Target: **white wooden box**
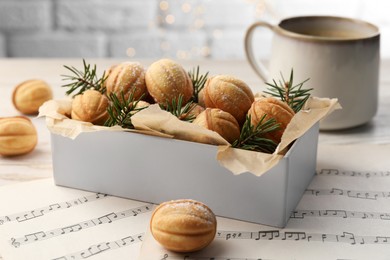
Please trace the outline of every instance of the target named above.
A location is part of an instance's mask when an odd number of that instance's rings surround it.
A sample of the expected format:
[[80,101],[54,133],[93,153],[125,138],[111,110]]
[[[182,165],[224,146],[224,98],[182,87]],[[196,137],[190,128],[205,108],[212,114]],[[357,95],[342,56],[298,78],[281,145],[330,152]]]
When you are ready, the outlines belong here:
[[284,227],[315,173],[318,137],[318,122],[300,138],[296,140],[288,152],[278,164],[259,177],[249,173],[234,175],[228,170],[220,165],[216,159],[217,146],[126,132],[100,131],[80,134],[75,140],[51,133],[54,175],[55,184],[59,185],[149,202],[156,203],[176,199],[189,198],[201,201],[209,206],[216,215],[278,227]]

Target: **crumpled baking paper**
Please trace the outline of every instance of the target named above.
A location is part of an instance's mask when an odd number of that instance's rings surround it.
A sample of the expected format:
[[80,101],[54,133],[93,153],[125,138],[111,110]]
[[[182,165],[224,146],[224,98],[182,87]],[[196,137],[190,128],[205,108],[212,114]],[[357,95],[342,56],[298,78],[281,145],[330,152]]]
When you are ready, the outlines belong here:
[[294,141],[300,137],[315,124],[332,112],[340,107],[337,99],[320,98],[310,97],[303,108],[292,118],[283,135],[280,143],[274,153],[270,154],[257,152],[234,148],[224,139],[217,133],[193,124],[180,120],[168,112],[163,110],[156,104],[152,105],[132,116],[132,122],[136,129],[124,129],[119,126],[110,127],[98,126],[85,122],[70,119],[71,109],[71,100],[52,100],[48,101],[41,106],[39,112],[39,117],[45,116],[47,126],[51,133],[61,135],[75,140],[80,133],[95,131],[120,131],[135,132],[150,135],[209,144],[218,146],[216,158],[221,165],[237,175],[245,172],[249,172],[259,177],[279,162],[283,157],[288,148]]

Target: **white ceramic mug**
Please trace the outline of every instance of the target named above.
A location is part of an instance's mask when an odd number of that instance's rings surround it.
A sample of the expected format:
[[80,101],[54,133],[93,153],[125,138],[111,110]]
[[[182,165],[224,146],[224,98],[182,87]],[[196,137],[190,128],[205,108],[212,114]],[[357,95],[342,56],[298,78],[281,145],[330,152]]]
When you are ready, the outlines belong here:
[[[380,34],[377,26],[360,20],[339,17],[325,16],[304,16],[284,19],[277,25],[272,25],[266,22],[256,22],[247,29],[245,40],[245,48],[248,60],[255,71],[265,82],[269,82],[273,79],[279,80],[282,74],[285,79],[289,78],[292,68],[294,73],[294,83],[299,83],[309,78],[310,80],[304,84],[304,88],[313,88],[312,95],[319,97],[337,98],[343,109],[337,110],[320,123],[321,130],[338,130],[358,126],[369,122],[376,113],[378,104],[378,89],[380,54]],[[273,31],[273,40],[268,69],[259,61],[253,55],[254,48],[261,48],[261,46],[253,46],[252,37],[256,27],[265,27]]]

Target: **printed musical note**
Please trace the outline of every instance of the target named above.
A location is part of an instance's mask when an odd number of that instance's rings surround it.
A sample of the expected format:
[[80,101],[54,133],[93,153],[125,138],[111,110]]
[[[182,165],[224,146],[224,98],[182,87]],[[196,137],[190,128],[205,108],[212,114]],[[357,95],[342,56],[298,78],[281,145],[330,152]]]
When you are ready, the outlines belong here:
[[96,247],[102,252],[107,250],[111,248],[110,243],[111,242],[106,242],[108,243],[102,243],[97,245]]
[[[94,219],[83,221],[79,223],[72,225],[51,230],[45,232],[41,231],[37,232],[38,233],[29,234],[23,237],[17,238],[9,241],[14,247],[16,247],[13,243],[17,242],[18,247],[25,244],[47,239],[66,234],[71,233],[77,232],[84,229],[104,224],[108,224],[114,221],[125,218],[130,217],[135,217],[140,214],[145,213],[151,211],[153,205],[149,203],[149,205],[138,207],[115,213],[110,213]],[[137,215],[132,214],[134,211],[139,212]]]
[[[243,233],[239,232],[233,232],[217,231],[216,237],[223,238],[226,240],[233,239],[252,239],[252,237],[245,237],[244,238]],[[254,235],[251,233],[245,232],[244,235],[250,236]]]
[[82,258],[87,258],[92,256],[103,252],[109,249],[111,247],[107,247],[102,249],[98,246],[100,245],[94,245],[90,247],[86,250],[88,251],[85,251],[80,254]]
[[316,174],[321,175],[339,175],[339,170],[337,169],[322,169]]
[[[110,223],[118,217],[115,213],[112,213],[108,214],[98,218],[98,224],[109,223]],[[136,216],[135,214],[134,216]]]
[[286,231],[285,233],[284,231],[284,238],[283,236],[282,240],[305,240],[306,238],[306,233],[304,232],[290,232]]
[[76,206],[108,197],[106,194],[96,193],[96,194],[85,197],[75,199],[59,203],[51,204],[45,207],[38,208],[31,210],[10,215],[6,216],[0,216],[0,226],[8,222],[16,221],[19,222],[24,222],[39,217],[57,210],[64,209]]
[[76,232],[82,229],[82,226],[79,224],[75,224],[77,225],[74,225],[62,228],[62,230],[61,234],[71,233],[72,232]]
[[51,212],[49,211],[53,211],[61,208],[60,204],[56,203],[57,204],[53,204],[49,205],[48,211]]
[[109,196],[107,194],[97,193],[96,192],[95,197],[96,199],[100,199]]
[[16,241],[16,239],[15,238],[11,238],[11,245],[15,247],[16,248],[18,248],[20,245],[20,243]]
[[[240,239],[263,240],[278,240],[299,241],[303,241],[310,242],[315,241],[324,242],[334,242],[345,243],[353,245],[358,244],[390,244],[390,237],[376,236],[360,236],[350,232],[344,232],[341,234],[316,233],[312,233],[297,231],[267,230],[269,231],[218,231],[216,237],[216,238],[228,240],[227,237],[230,239]],[[241,233],[240,237],[233,238],[233,236],[228,234],[233,234],[236,233]]]
[[376,212],[364,212],[356,211],[336,210],[332,210],[328,209],[330,210],[297,210],[293,211],[290,217],[290,218],[295,219],[303,219],[307,217],[326,217],[347,218],[371,219],[382,220],[390,220],[390,213]]
[[130,244],[134,242],[134,238],[131,236],[127,236],[129,237],[126,237],[122,239],[121,238],[122,244],[123,245],[125,245]]
[[110,250],[114,250],[122,247],[132,245],[132,244],[141,242],[143,239],[144,233],[139,233],[141,234],[135,234],[115,241],[105,242],[89,246],[87,249],[55,258],[52,260],[58,260],[63,259],[67,260],[69,259],[76,260],[88,258],[93,256]]
[[390,171],[365,171],[367,172],[359,171],[341,171],[337,169],[321,169],[317,174],[317,175],[328,176],[337,176],[356,177],[362,177],[366,178],[377,177],[390,177]]
[[10,222],[12,220],[8,217],[10,216],[2,216],[4,217],[0,217],[0,225],[2,225],[7,222]]
[[30,234],[24,236],[24,242],[28,242],[33,241],[41,240],[46,237],[46,233],[45,233],[41,231],[39,232],[38,232]]
[[375,240],[374,239],[374,243],[387,243],[385,244],[389,243],[390,237],[389,235],[389,237],[381,236],[377,236]]
[[347,212],[344,210],[326,210],[323,212],[323,216],[339,217],[346,218],[347,218]]
[[333,189],[329,192],[332,194],[337,195],[344,195],[344,191],[342,189],[332,188]]
[[230,238],[237,239],[241,237],[241,233],[240,232],[238,233],[230,233],[226,234],[226,240],[229,240]]
[[390,220],[390,213],[381,213],[379,214],[380,218],[380,219],[385,220]]
[[32,213],[33,211],[26,213],[21,216],[17,216],[16,219],[19,222],[21,222],[29,220],[35,218],[35,217]]
[[254,239],[257,240],[264,239],[269,240],[273,240],[274,238],[278,238],[279,236],[279,231],[275,231],[273,230],[271,231],[259,231],[256,238]]
[[339,236],[338,237],[338,242],[340,237],[341,240],[345,240],[346,243],[350,243],[352,245],[356,244],[356,242],[354,234],[349,232],[343,232],[343,234]]
[[383,198],[387,199],[390,198],[390,192],[384,191],[366,191],[346,190],[337,188],[334,188],[330,189],[307,189],[304,193],[308,195],[323,196],[329,195],[346,196],[352,198],[364,199],[371,200],[376,200],[379,198]]

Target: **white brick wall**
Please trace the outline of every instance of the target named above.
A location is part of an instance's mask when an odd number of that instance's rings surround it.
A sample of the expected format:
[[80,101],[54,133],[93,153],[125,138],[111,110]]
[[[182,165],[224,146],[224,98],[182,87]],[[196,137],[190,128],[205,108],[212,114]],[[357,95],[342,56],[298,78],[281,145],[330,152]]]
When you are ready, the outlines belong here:
[[3,36],[4,35],[0,35],[0,57],[6,57],[6,45],[5,40]]
[[211,57],[216,59],[233,58],[241,58],[245,55],[243,46],[244,32],[243,30],[228,30],[218,30],[214,31],[213,39],[211,45]]
[[140,27],[147,28],[156,15],[157,9],[156,0],[90,0],[63,0],[57,2],[56,13],[55,12],[58,28],[73,30],[106,30],[121,31],[129,28]]
[[56,33],[41,32],[37,33],[26,33],[13,35],[9,38],[8,53],[11,57],[102,57],[106,56],[106,51],[105,36],[98,33],[66,33],[68,32]]
[[[203,0],[192,0],[188,1],[178,0],[166,0],[165,2],[161,1],[157,1],[158,3],[158,19],[157,21],[161,27],[175,29],[175,30],[188,28],[193,26],[198,18],[200,20],[203,15],[203,11],[201,7],[205,1]],[[174,23],[170,23],[171,19],[173,19]]]
[[168,31],[164,34],[163,45],[164,55],[170,57],[176,57],[185,59],[194,58],[201,58],[201,48],[207,44],[207,36],[205,32],[199,31],[186,31],[182,32],[172,31]]
[[126,55],[132,58],[150,58],[161,57],[163,53],[160,46],[162,41],[162,37],[157,30],[148,31],[142,30],[136,30],[125,34],[119,33],[112,34],[108,36],[109,41],[108,48],[108,55],[112,57],[125,57]]
[[45,30],[50,28],[52,24],[51,17],[51,8],[52,2],[49,0],[0,0],[0,31],[7,32],[12,32],[12,30],[30,30],[32,29]]
[[[243,36],[247,27],[253,22],[260,19],[275,23],[286,16],[315,14],[344,16],[363,19],[377,24],[381,31],[381,47],[382,57],[390,57],[390,5],[389,0],[271,0],[0,0],[0,56],[25,57],[116,57],[148,58],[169,57],[188,59],[209,58],[244,58]],[[257,56],[264,58],[268,56],[272,34],[263,30],[257,30],[253,41],[257,48]]]
[[245,28],[250,24],[255,21],[255,9],[253,4],[249,4],[248,1],[238,0],[213,0],[211,1],[206,1],[203,8],[204,10],[204,22],[206,27],[232,28],[237,27],[241,28]]

